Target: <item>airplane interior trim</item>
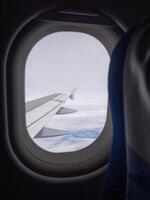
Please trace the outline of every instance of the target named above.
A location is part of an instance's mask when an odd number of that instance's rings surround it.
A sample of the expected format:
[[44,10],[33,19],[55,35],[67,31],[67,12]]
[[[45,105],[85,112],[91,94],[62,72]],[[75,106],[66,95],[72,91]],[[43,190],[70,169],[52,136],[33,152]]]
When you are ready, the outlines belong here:
[[[13,118],[13,125],[11,129],[14,133],[10,135],[10,142],[15,153],[24,165],[37,172],[44,175],[48,175],[54,179],[69,177],[67,178],[82,176],[89,174],[95,171],[101,173],[101,169],[106,166],[111,143],[111,117],[109,106],[108,107],[108,111],[106,123],[102,134],[95,142],[85,149],[76,152],[62,153],[58,154],[47,152],[40,148],[32,141],[27,132],[25,125],[25,118],[24,111],[25,113],[24,92],[24,77],[25,65],[27,57],[34,44],[46,35],[54,32],[63,31],[77,31],[87,33],[94,36],[104,44],[110,55],[114,46],[122,35],[123,31],[112,21],[110,25],[110,20],[103,16],[99,25],[96,17],[95,24],[87,24],[88,15],[81,17],[81,23],[74,23],[76,16],[74,16],[72,22],[67,22],[68,14],[63,14],[63,21],[59,21],[55,20],[53,21],[46,19],[50,16],[50,12],[43,15],[32,21],[28,24],[16,35],[7,55],[5,69],[7,84],[7,92],[13,85],[13,89],[7,94],[8,102],[7,107],[9,115],[8,123],[11,123]],[[9,106],[15,103],[16,106]],[[59,19],[61,18],[61,14],[59,14]],[[77,14],[77,22],[79,18]],[[21,102],[18,104],[15,102]]]
[[[25,199],[36,200],[150,200],[150,136],[149,132],[150,106],[150,72],[149,68],[150,62],[150,5],[148,0],[139,1],[99,0],[38,0],[2,1],[1,16],[0,53],[0,113],[1,117],[0,124],[0,183],[1,187],[0,200],[21,200]],[[97,135],[91,138],[84,135],[83,139],[84,143],[95,140],[83,149],[67,152],[63,151],[58,153],[52,151],[50,145],[60,147],[61,140],[56,140],[48,146],[49,152],[32,139],[41,139],[45,146],[52,138],[65,136],[68,125],[62,126],[68,116],[78,113],[77,107],[71,99],[78,94],[71,92],[69,94],[58,87],[51,88],[44,93],[35,93],[26,99],[25,70],[28,56],[38,42],[51,33],[68,32],[83,33],[93,37],[105,47],[107,54],[106,58],[111,58],[108,70],[108,81],[104,85],[107,89],[107,115],[97,115],[97,110],[106,114],[106,107],[94,105],[93,119],[91,129],[95,130],[98,123],[101,124],[101,134]],[[50,112],[44,106],[54,96],[54,100],[62,104],[56,112],[51,124],[56,126],[50,128],[41,123],[31,138],[27,125],[31,125]],[[26,114],[38,107],[39,116],[30,116],[31,122],[27,123]],[[88,76],[92,70],[99,75],[96,68],[97,59],[89,64]],[[54,53],[57,60],[66,44],[66,36],[62,39],[62,51]],[[69,68],[71,63],[73,68],[78,65],[72,61],[62,63],[61,58],[57,66],[68,63]],[[42,57],[39,66],[43,66],[44,51],[34,57]],[[89,83],[83,83],[89,89],[94,78],[89,79]],[[56,36],[55,41],[55,52],[60,46]],[[74,88],[71,84],[68,91],[77,89],[76,84]],[[56,125],[56,117],[62,124]],[[45,69],[50,63],[54,66],[52,62],[47,61]],[[50,44],[45,42],[44,50]],[[64,99],[56,99],[62,95],[64,95]],[[63,114],[66,118],[62,123]],[[33,65],[37,66],[39,59]],[[63,104],[66,98],[68,104]],[[104,74],[102,69],[100,77]],[[101,117],[101,122],[96,121]],[[48,51],[48,57],[52,50]],[[88,125],[88,119],[84,125]],[[76,45],[75,50],[79,51]],[[52,104],[49,102],[49,109]],[[88,60],[84,67],[88,65]],[[75,129],[80,134],[79,129]],[[84,41],[85,48],[87,43]],[[44,127],[46,131],[42,132]],[[89,51],[87,55],[91,55]]]

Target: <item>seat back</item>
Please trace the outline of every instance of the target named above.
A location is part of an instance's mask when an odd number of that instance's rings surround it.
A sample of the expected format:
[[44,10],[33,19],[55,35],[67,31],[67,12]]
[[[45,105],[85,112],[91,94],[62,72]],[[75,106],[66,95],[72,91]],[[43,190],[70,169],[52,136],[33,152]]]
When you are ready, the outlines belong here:
[[128,170],[128,179],[127,200],[150,200],[150,19],[146,19],[137,26],[134,32],[128,48],[124,70],[123,84],[124,98],[125,127],[126,139],[127,158]]
[[112,147],[109,160],[109,164],[105,179],[103,194],[101,200],[135,200],[150,200],[150,19],[146,19],[134,28],[126,33],[114,49],[110,65],[109,76],[109,98],[112,115],[113,127],[113,136]]

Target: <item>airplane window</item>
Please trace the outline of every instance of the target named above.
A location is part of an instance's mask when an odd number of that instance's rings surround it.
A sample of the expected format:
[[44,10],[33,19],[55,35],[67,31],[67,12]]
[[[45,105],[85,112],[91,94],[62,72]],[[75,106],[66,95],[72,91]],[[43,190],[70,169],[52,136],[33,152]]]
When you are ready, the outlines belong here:
[[100,135],[105,125],[107,114],[107,101],[108,97],[107,90],[107,80],[110,57],[104,45],[96,38],[88,34],[80,32],[62,31],[49,34],[36,43],[30,52],[26,62],[25,81],[25,93],[26,115],[26,124],[28,132],[33,141],[44,150],[55,153],[71,152],[83,149],[93,143]]

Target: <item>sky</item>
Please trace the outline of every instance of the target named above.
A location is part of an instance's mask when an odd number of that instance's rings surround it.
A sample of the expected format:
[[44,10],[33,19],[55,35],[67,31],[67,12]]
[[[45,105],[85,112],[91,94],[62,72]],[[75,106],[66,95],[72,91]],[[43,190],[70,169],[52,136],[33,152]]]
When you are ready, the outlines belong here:
[[29,54],[26,64],[25,89],[26,94],[25,95],[27,101],[56,93],[63,93],[71,91],[75,88],[78,88],[75,92],[73,101],[69,100],[66,102],[64,106],[72,108],[76,110],[75,113],[64,115],[54,115],[45,127],[49,129],[54,128],[58,129],[58,127],[63,130],[69,130],[69,134],[61,136],[35,139],[33,140],[37,145],[46,150],[57,153],[62,152],[76,151],[84,148],[94,142],[100,134],[105,124],[107,112],[107,81],[110,58],[105,48],[102,43],[92,36],[84,33],[76,32],[58,32],[56,33],[50,34],[40,40],[32,49]]
[[73,88],[77,88],[75,95],[76,100],[82,101],[91,99],[100,100],[107,98],[107,82],[108,70],[110,59],[107,51],[101,42],[94,37],[90,35],[84,33],[76,32],[71,32],[58,32],[50,34],[40,40],[32,49],[29,54],[26,64],[25,91],[26,101],[37,98],[60,92],[61,93],[72,90]]

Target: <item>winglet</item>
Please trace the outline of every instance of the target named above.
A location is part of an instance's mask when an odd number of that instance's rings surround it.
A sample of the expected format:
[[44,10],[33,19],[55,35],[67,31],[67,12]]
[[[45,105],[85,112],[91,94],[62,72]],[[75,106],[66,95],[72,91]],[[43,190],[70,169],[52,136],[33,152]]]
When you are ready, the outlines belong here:
[[74,100],[74,94],[77,89],[78,88],[74,88],[70,96],[70,99],[73,100]]

